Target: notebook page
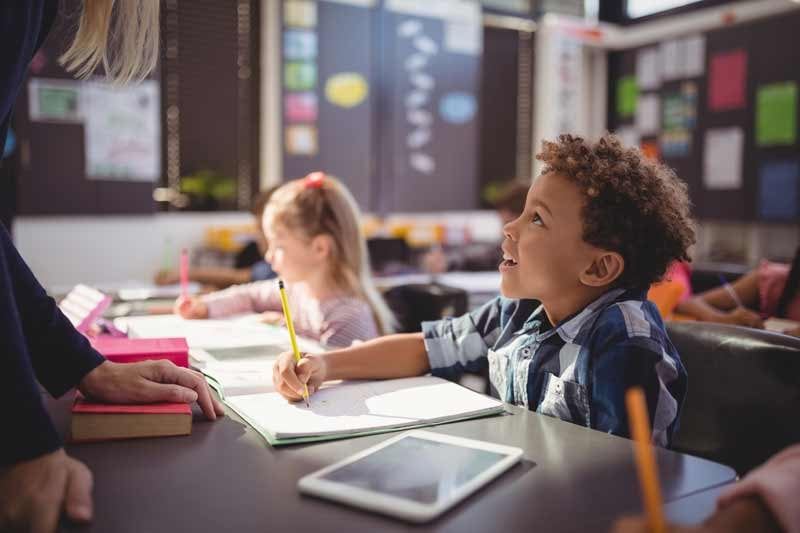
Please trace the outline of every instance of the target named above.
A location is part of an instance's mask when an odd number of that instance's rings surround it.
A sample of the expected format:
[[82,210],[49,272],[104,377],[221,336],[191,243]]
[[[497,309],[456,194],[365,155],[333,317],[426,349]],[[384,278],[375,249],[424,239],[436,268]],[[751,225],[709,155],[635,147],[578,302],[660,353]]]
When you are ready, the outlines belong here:
[[401,427],[501,412],[503,407],[501,402],[439,378],[428,376],[392,380],[347,382],[329,385],[310,397],[310,409],[302,402],[291,403],[275,392],[226,398],[227,403],[245,418],[276,439],[343,434],[344,435],[383,428]]

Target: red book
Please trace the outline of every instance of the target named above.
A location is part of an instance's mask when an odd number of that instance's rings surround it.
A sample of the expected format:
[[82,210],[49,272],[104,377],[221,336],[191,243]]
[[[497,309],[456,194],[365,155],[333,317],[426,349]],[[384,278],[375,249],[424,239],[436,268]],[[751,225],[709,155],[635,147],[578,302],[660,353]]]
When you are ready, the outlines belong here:
[[72,441],[77,442],[180,435],[189,435],[191,431],[192,416],[189,404],[183,403],[163,403],[128,405],[95,403],[88,401],[79,394],[76,399],[72,409],[71,431]]
[[109,360],[114,362],[127,363],[156,359],[168,359],[178,366],[188,367],[188,345],[185,338],[138,338],[116,337],[94,337],[89,339],[92,346]]

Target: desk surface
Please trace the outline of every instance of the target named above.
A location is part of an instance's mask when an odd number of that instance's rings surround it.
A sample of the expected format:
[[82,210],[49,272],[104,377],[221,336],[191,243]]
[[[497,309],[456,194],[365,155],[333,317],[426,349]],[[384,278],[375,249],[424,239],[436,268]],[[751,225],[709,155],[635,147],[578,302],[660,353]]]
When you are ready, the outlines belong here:
[[[233,413],[215,422],[204,422],[196,412],[192,436],[67,445],[68,452],[88,465],[94,473],[95,521],[79,531],[126,532],[231,531],[242,532],[336,532],[451,531],[588,531],[622,514],[639,512],[642,506],[629,441],[510,406],[514,414],[437,426],[433,431],[518,446],[525,450],[523,462],[437,520],[420,527],[298,494],[296,483],[300,477],[392,436],[387,434],[316,444],[271,448]],[[669,502],[734,481],[735,472],[726,466],[665,450],[657,450],[664,498]],[[50,411],[62,432],[68,425],[69,398],[49,402]]]

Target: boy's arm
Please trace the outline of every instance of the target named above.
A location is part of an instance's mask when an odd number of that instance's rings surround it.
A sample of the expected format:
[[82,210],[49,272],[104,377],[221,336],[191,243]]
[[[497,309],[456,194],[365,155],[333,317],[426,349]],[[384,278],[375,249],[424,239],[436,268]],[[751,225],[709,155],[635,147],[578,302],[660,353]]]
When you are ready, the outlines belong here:
[[618,340],[610,339],[603,346],[597,347],[592,355],[592,391],[591,424],[594,429],[625,437],[630,437],[625,399],[625,390],[638,385],[644,390],[652,429],[652,439],[654,444],[665,447],[669,445],[678,415],[686,390],[686,373],[680,364],[666,355],[661,344],[648,337],[637,336]]

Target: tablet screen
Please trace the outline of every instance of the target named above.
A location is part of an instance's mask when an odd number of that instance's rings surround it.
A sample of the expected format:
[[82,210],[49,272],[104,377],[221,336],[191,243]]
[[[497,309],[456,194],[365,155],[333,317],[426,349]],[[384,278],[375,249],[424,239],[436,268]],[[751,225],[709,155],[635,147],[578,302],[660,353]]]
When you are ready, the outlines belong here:
[[409,436],[383,448],[365,457],[334,470],[320,478],[425,504],[435,504],[447,499],[454,491],[506,457],[504,454]]

